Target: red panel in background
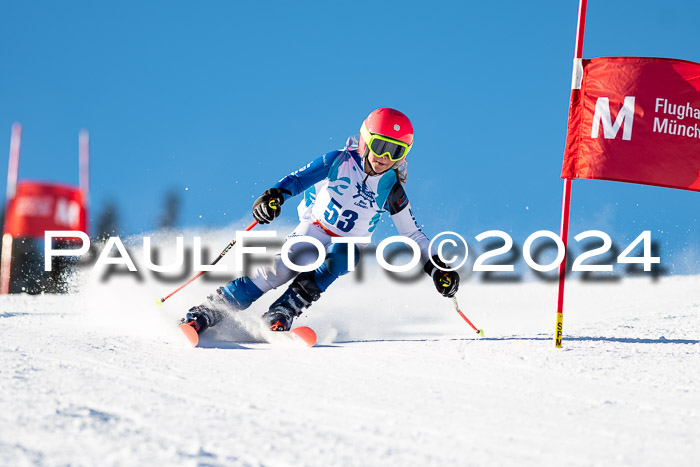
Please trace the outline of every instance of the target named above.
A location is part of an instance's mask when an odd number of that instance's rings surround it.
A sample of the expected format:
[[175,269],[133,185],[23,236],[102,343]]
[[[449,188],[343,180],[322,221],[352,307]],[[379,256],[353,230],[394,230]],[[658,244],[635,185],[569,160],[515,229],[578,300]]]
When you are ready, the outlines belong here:
[[573,91],[568,123],[567,142],[561,177],[612,180],[700,191],[700,64],[672,59],[632,57],[608,57],[583,60],[583,75],[581,89]]
[[26,181],[18,183],[15,196],[9,204],[6,216],[5,233],[9,233],[14,237],[38,237],[43,238],[45,230],[76,230],[87,232],[86,211],[82,192],[77,188],[65,185]]

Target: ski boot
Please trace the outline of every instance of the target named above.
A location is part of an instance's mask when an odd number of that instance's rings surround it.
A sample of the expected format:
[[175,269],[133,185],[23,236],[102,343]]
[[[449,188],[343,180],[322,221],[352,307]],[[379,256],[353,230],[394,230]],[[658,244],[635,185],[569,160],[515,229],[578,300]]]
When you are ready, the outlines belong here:
[[181,324],[186,324],[192,326],[199,335],[219,322],[223,318],[224,310],[232,306],[226,303],[220,287],[215,294],[209,295],[204,303],[189,309],[185,317],[181,319]]
[[292,291],[289,290],[273,303],[268,311],[262,315],[263,320],[272,331],[286,331],[290,330],[294,318],[300,315],[304,309],[310,304],[302,299]]
[[200,334],[207,330],[208,328],[217,324],[223,317],[226,312],[231,310],[236,311],[244,310],[249,307],[251,303],[261,296],[262,292],[256,287],[248,277],[241,277],[223,287],[219,287],[214,294],[209,295],[204,303],[198,306],[194,306],[188,310],[186,317],[181,319],[181,324],[186,324],[191,326]]
[[181,318],[181,324],[186,324],[191,326],[199,334],[200,334],[210,327],[211,320],[210,316],[214,314],[213,310],[207,308],[203,305],[199,305],[191,308],[187,313],[185,318]]
[[290,285],[283,295],[278,298],[262,316],[264,323],[273,331],[290,331],[294,318],[302,314],[303,310],[309,307],[311,303],[319,299],[322,292],[315,282],[313,272],[307,272],[299,275]]

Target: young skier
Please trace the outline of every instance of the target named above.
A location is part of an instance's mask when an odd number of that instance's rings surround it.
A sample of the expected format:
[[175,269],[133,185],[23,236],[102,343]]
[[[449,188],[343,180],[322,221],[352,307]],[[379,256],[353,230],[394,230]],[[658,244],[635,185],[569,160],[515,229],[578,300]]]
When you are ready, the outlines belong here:
[[[261,224],[267,224],[280,215],[281,207],[289,198],[304,193],[298,208],[300,223],[288,237],[310,236],[319,240],[326,248],[326,260],[317,270],[298,273],[284,265],[280,254],[276,255],[271,266],[258,268],[252,277],[241,277],[219,288],[204,303],[189,310],[182,322],[191,326],[200,334],[220,321],[226,310],[244,310],[265,293],[294,279],[286,290],[261,317],[272,331],[289,331],[294,319],[313,303],[340,276],[348,272],[348,243],[332,243],[332,238],[345,236],[366,237],[371,235],[384,212],[388,211],[400,235],[411,238],[419,245],[425,272],[432,277],[438,292],[447,297],[452,297],[458,289],[459,279],[457,272],[442,270],[447,266],[435,255],[430,262],[428,239],[416,222],[404,189],[405,175],[405,159],[413,144],[413,126],[402,112],[388,108],[379,108],[371,113],[362,124],[358,146],[350,139],[343,150],[331,151],[283,178],[259,197],[253,204],[253,216]],[[308,244],[298,243],[291,247],[289,256],[299,265],[314,263],[317,255],[315,248],[309,253]],[[355,265],[359,259],[360,248],[354,246]]]

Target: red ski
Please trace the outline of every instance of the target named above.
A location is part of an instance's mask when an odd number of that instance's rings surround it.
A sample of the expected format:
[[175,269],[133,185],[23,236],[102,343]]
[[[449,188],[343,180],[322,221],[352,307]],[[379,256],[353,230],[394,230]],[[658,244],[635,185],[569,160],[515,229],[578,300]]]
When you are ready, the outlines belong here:
[[315,332],[311,328],[304,326],[290,329],[289,333],[293,338],[304,343],[309,347],[313,347],[317,341],[317,337]]
[[180,324],[179,327],[184,334],[187,339],[194,348],[198,345],[199,339],[198,334],[194,327],[188,324]]

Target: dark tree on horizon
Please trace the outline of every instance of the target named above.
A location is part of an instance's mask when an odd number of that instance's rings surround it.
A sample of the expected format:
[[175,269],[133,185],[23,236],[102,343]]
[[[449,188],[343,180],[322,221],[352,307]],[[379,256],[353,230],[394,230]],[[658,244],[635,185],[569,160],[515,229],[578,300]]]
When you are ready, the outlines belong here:
[[171,190],[166,193],[164,203],[164,211],[159,221],[159,227],[163,229],[168,229],[174,227],[178,221],[181,205],[180,198],[174,190]]
[[116,236],[120,230],[119,221],[119,216],[118,207],[115,201],[109,200],[104,206],[96,221],[94,233],[92,237],[95,239],[105,239],[111,236]]

